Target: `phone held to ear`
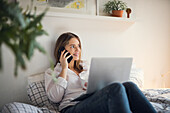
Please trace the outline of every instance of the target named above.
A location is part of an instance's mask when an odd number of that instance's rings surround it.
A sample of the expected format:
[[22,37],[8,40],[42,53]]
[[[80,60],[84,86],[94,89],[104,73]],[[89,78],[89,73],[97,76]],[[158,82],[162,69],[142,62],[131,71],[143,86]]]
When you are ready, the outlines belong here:
[[[59,52],[59,57],[61,54],[61,52],[65,50],[64,54],[68,51],[63,47],[60,48],[58,54]],[[73,58],[72,54],[67,60],[68,63],[70,63]],[[66,57],[70,55],[70,53],[67,53]]]

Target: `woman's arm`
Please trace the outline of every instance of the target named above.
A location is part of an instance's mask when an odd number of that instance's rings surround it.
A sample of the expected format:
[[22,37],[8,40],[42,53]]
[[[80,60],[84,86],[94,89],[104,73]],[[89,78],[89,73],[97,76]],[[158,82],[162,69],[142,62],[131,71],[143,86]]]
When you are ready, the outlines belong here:
[[[61,68],[62,69],[61,72],[58,71],[54,69],[54,71],[51,70],[51,69],[45,73],[45,80],[46,92],[49,99],[54,102],[60,102],[62,99],[64,95],[65,90],[67,86],[67,74],[68,64],[67,59],[72,55],[70,55],[66,57],[66,56],[68,52],[67,51],[64,55],[65,50],[61,52],[60,60]],[[52,79],[52,74],[55,74],[57,78],[57,82],[53,82],[55,81]]]
[[62,70],[60,74],[60,72],[54,72],[54,73],[57,77],[57,82],[54,81],[52,77],[52,75],[53,71],[50,69],[46,71],[45,74],[45,88],[48,98],[52,101],[57,103],[61,101],[63,97],[65,90],[67,86],[67,82],[65,78],[62,77]]
[[60,72],[59,77],[61,77],[65,79],[66,80],[67,71],[67,67],[66,69],[62,69],[61,74]]

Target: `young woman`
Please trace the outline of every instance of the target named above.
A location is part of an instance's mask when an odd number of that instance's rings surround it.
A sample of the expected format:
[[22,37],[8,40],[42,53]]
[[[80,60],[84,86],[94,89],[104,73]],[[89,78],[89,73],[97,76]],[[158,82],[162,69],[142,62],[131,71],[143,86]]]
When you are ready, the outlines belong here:
[[[62,113],[132,113],[156,113],[155,109],[153,107],[140,90],[134,83],[130,82],[126,82],[122,84],[120,83],[115,83],[111,84],[89,96],[83,100],[79,101],[71,101],[73,100],[77,97],[81,96],[80,95],[85,93],[85,91],[84,86],[88,86],[87,85],[84,81],[84,77],[85,79],[88,75],[88,71],[87,66],[84,62],[81,61],[81,44],[80,40],[78,36],[72,33],[68,32],[61,35],[58,39],[56,43],[54,54],[54,55],[56,59],[56,64],[54,70],[48,69],[45,73],[45,86],[48,97],[50,100],[57,103],[60,102],[59,111]],[[57,82],[54,82],[52,78],[52,73],[56,75],[57,78]],[[73,56],[73,58],[69,64],[67,60],[72,56]],[[60,51],[63,46],[66,50]],[[67,54],[70,53],[70,55]],[[82,85],[83,82],[83,87]]]

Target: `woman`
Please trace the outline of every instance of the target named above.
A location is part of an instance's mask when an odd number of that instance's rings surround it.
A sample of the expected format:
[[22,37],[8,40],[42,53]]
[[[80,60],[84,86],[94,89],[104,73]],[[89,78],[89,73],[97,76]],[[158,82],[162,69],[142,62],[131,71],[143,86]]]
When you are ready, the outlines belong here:
[[[48,97],[50,100],[57,103],[60,102],[59,111],[62,113],[132,113],[130,112],[137,113],[156,113],[156,112],[150,103],[145,97],[138,87],[133,83],[131,82],[126,82],[122,84],[120,83],[115,83],[111,84],[100,90],[80,101],[71,101],[73,100],[86,92],[84,86],[87,86],[84,79],[88,77],[88,72],[87,65],[81,61],[81,44],[80,40],[78,36],[72,33],[63,33],[58,39],[56,43],[54,54],[54,55],[56,59],[56,64],[54,70],[48,69],[45,73],[45,86]],[[56,75],[57,81],[58,82],[54,82],[52,78],[52,73]],[[67,60],[72,56],[73,58],[69,64]],[[66,50],[60,51],[63,46]],[[70,53],[70,55],[66,54]]]

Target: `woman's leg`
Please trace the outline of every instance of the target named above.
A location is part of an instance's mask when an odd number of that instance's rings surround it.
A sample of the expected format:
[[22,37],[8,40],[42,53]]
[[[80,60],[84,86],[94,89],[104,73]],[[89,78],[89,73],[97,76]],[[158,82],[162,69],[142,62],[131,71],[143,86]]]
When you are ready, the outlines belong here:
[[125,86],[123,87],[125,87],[129,102],[131,111],[133,112],[131,113],[156,113],[155,109],[153,107],[151,104],[144,95],[141,91],[137,86],[137,85],[132,82],[126,82],[122,84]]
[[112,84],[107,86],[101,90],[95,93],[91,96],[82,101],[81,101],[77,104],[73,106],[68,108],[65,112],[61,112],[64,113],[131,113],[128,100],[125,89],[123,85],[119,83],[114,83]]

